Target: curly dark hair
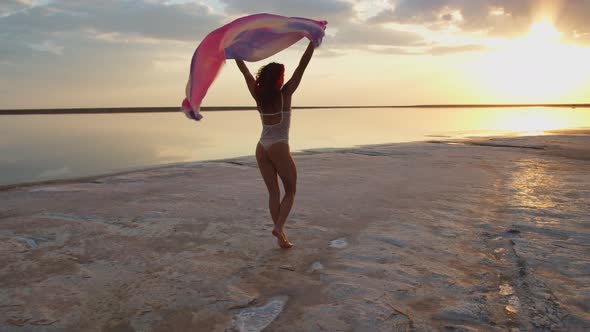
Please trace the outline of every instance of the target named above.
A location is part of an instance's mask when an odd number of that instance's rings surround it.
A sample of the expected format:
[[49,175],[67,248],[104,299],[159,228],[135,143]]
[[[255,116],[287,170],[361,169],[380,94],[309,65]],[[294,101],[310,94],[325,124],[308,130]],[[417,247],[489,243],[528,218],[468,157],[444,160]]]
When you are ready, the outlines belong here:
[[284,65],[276,62],[272,62],[262,67],[261,67],[256,75],[256,86],[257,94],[262,97],[271,95],[279,91],[283,85],[284,75]]

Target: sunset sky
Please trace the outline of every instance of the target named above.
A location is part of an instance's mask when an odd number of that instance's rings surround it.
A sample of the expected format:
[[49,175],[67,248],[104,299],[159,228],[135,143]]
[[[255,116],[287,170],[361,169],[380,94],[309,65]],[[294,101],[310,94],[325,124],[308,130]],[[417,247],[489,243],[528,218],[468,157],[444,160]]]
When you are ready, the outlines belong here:
[[[317,50],[294,100],[296,106],[433,104],[442,103],[589,103],[590,96],[590,1],[584,0],[306,0],[280,1],[259,0],[131,1],[93,1],[3,0],[0,4],[0,109],[153,106],[177,106],[183,98],[191,57],[200,40],[210,31],[240,16],[264,12],[329,21],[323,45]],[[234,61],[228,61],[203,102],[203,106],[253,105]],[[248,63],[252,72],[268,61],[284,62],[289,76],[307,43],[303,41],[276,56],[260,63]]]

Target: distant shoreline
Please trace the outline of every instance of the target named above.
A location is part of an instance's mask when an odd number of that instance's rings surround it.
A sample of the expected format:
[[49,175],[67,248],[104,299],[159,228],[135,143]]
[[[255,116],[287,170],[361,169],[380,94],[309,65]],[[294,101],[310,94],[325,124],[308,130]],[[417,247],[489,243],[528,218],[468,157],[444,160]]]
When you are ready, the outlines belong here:
[[[0,115],[31,115],[54,114],[105,114],[128,113],[159,113],[180,112],[179,107],[129,107],[111,108],[105,107],[103,108],[75,108],[53,109],[14,109],[0,110]],[[428,104],[424,105],[395,105],[389,106],[385,105],[381,106],[301,106],[293,107],[293,109],[355,109],[366,108],[375,109],[398,108],[513,108],[536,107],[580,108],[590,108],[590,104],[437,104]],[[255,106],[214,106],[212,107],[202,107],[201,110],[205,112],[218,111],[256,110]]]

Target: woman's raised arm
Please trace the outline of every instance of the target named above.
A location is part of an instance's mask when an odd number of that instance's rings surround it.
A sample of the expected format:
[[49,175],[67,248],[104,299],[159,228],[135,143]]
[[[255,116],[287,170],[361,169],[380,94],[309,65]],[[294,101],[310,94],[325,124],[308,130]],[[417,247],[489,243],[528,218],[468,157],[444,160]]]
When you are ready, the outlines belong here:
[[293,94],[299,85],[303,74],[314,52],[315,47],[311,41],[310,41],[306,50],[302,56],[298,66],[294,72],[292,78],[283,86],[283,91],[289,94]]
[[254,77],[252,76],[243,60],[239,60],[237,59],[235,60],[237,65],[244,77],[250,93],[254,99],[256,99],[255,92],[256,83]]

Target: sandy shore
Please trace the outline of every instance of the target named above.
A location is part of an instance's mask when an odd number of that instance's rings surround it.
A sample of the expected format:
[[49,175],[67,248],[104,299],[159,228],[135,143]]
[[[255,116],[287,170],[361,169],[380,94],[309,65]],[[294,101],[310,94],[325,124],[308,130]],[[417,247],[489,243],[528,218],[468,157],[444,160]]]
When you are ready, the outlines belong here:
[[266,206],[266,191],[253,158],[193,163],[84,180],[10,188],[0,191],[0,331],[260,331],[378,331],[417,330],[481,331],[532,330],[579,331],[590,329],[590,138],[585,131],[566,135],[472,140],[468,142],[429,142],[308,151],[294,156],[299,170],[298,193],[287,231],[296,248],[281,251],[270,234],[271,225]]

